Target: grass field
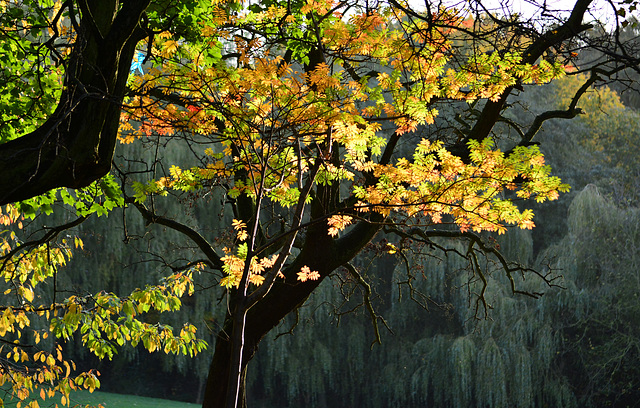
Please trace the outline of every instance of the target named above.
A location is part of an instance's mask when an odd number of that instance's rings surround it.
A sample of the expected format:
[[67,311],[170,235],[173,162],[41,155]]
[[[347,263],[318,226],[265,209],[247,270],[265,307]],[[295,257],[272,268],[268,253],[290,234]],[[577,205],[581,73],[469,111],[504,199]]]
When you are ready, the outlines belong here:
[[[84,407],[88,404],[95,406],[101,404],[106,408],[128,408],[132,407],[139,408],[198,408],[200,405],[168,400],[142,397],[137,396],[100,392],[96,391],[92,393],[85,391],[71,393],[71,402],[70,407]],[[59,396],[57,400],[39,401],[41,407],[48,406],[53,402],[57,402],[60,406]],[[5,407],[12,408],[16,406],[16,401],[4,400]]]

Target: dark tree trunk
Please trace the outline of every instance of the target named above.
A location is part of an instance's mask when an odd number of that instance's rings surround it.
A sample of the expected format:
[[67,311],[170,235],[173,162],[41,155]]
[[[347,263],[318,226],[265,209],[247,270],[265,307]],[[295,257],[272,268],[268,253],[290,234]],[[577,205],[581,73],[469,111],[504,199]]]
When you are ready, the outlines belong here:
[[[230,367],[232,358],[232,347],[228,333],[230,334],[232,330],[232,319],[231,315],[227,314],[225,325],[225,329],[221,330],[217,337],[214,355],[210,368],[207,380],[203,402],[203,407],[222,408],[226,406],[227,395],[230,373]],[[240,383],[240,394],[238,408],[246,408],[246,381],[247,365],[253,355],[249,356],[247,351],[243,357],[242,376]],[[245,350],[250,349],[246,346]]]
[[[292,264],[283,272],[287,280],[276,282],[269,293],[248,311],[244,333],[245,345],[242,362],[241,401],[238,408],[246,408],[245,389],[244,389],[248,363],[254,355],[262,338],[279,324],[281,320],[305,302],[309,296],[329,274],[352,259],[373,238],[380,228],[380,224],[363,221],[341,239],[335,240],[328,235],[325,223],[319,223],[319,226],[309,228],[304,248]],[[226,403],[230,365],[232,356],[231,333],[233,333],[233,320],[231,315],[227,314],[224,327],[218,335],[213,358],[210,368],[202,408],[226,408]],[[297,282],[297,273],[303,265],[320,273],[321,279],[315,281]]]
[[[320,282],[306,282],[306,287],[299,285],[293,287],[283,284],[276,285],[268,295],[248,312],[246,322],[244,337],[245,342],[242,363],[242,373],[239,403],[237,408],[246,408],[246,394],[245,383],[248,364],[255,354],[258,345],[262,338],[286,316],[305,300]],[[203,408],[225,408],[226,406],[233,347],[230,340],[233,329],[233,316],[227,312],[224,327],[217,336],[215,349],[208,376],[203,403]]]
[[[242,376],[240,384],[240,396],[237,408],[246,408],[246,382],[247,366],[257,350],[257,346],[264,336],[286,316],[305,300],[317,285],[317,282],[304,282],[310,284],[302,291],[289,288],[291,292],[283,293],[284,289],[282,284],[272,290],[269,295],[248,312],[244,335],[245,342],[242,363]],[[225,408],[227,403],[227,396],[233,347],[230,340],[230,335],[233,331],[233,317],[228,313],[225,319],[224,329],[220,331],[217,337],[213,359],[210,366],[202,408]],[[275,292],[281,296],[271,294]],[[294,299],[298,300],[296,304]]]

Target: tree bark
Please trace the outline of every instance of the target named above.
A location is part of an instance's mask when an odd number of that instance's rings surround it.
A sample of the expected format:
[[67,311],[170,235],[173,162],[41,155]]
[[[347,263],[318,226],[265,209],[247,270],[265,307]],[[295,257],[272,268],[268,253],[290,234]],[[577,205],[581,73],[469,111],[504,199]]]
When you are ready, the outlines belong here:
[[[213,359],[211,363],[206,385],[202,407],[210,407],[223,408],[226,404],[231,367],[232,355],[233,348],[230,340],[233,329],[233,317],[228,312],[225,321],[224,329],[218,333]],[[253,347],[245,347],[245,351],[242,361],[242,377],[240,383],[240,390],[238,408],[246,408],[246,375],[248,363],[253,355]]]
[[[262,338],[287,315],[301,304],[318,285],[319,281],[308,282],[299,283],[293,288],[282,283],[276,284],[267,296],[248,312],[244,332],[244,351],[242,361],[242,376],[240,384],[240,396],[237,408],[246,408],[246,377],[248,364],[255,354],[258,345]],[[224,327],[217,336],[215,349],[208,376],[202,408],[226,408],[227,396],[233,352],[233,347],[231,340],[234,319],[231,314],[227,313]]]
[[116,142],[121,106],[136,44],[146,35],[139,25],[142,14],[151,0],[131,0],[124,2],[113,0],[90,0],[82,3],[80,9],[82,16],[71,56],[67,62],[62,93],[54,113],[37,130],[16,139],[0,145],[0,170],[4,176],[0,180],[0,204],[15,202],[45,193],[53,188],[64,187],[78,188],[86,186],[106,174],[110,169]]

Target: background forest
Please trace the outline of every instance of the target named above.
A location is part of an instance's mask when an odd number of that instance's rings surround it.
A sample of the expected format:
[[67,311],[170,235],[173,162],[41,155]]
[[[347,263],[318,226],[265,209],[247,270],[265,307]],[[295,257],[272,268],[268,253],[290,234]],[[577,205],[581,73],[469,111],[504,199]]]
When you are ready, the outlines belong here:
[[[362,289],[346,270],[334,274],[297,312],[262,342],[248,377],[249,400],[257,407],[305,406],[322,407],[573,407],[636,406],[640,398],[640,301],[640,211],[638,207],[640,164],[640,96],[617,83],[591,90],[578,103],[585,113],[576,119],[547,121],[538,137],[547,162],[572,190],[555,202],[536,207],[536,227],[533,231],[513,230],[502,236],[484,234],[510,258],[532,266],[540,273],[559,275],[551,289],[533,275],[518,284],[530,292],[545,292],[539,300],[510,292],[506,276],[491,259],[480,260],[490,273],[486,309],[472,301],[478,283],[466,268],[469,261],[455,254],[455,247],[447,252],[412,252],[417,244],[374,242],[355,264],[363,276],[374,279],[372,302],[388,329],[381,327],[382,344],[369,347],[375,339],[370,316],[364,306]],[[139,217],[118,209],[122,216],[87,221],[78,228],[87,250],[77,253],[58,279],[58,286],[86,293],[109,287],[114,293],[125,293],[157,280],[156,268],[160,255],[190,250],[179,235],[166,230],[158,240]],[[81,347],[65,344],[65,352],[81,367],[100,367],[102,390],[193,401],[203,392],[209,359],[147,353],[144,349],[124,348],[109,362],[99,362]],[[571,97],[581,82],[574,76],[522,93],[511,113],[513,121],[526,124],[538,113]],[[202,281],[194,296],[184,299],[184,308],[166,319],[194,323],[211,347],[225,313],[225,303],[214,304],[196,293],[209,287]],[[185,200],[179,207],[163,209],[223,234],[222,207],[219,197],[211,197],[206,210]],[[170,144],[159,155],[169,162],[179,162],[190,153]],[[159,154],[140,143],[131,146],[139,156]],[[495,130],[508,139],[508,125]],[[443,110],[437,121],[454,120]]]

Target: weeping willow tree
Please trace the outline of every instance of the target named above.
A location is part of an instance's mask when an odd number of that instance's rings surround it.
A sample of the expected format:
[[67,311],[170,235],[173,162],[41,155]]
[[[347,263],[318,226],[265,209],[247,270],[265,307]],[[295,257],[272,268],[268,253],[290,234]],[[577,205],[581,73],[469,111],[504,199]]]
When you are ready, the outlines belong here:
[[569,215],[569,234],[559,243],[548,249],[545,256],[554,257],[562,268],[568,290],[557,294],[544,304],[545,312],[555,317],[562,348],[563,371],[569,377],[582,406],[634,406],[640,397],[640,331],[638,327],[640,316],[640,305],[638,301],[640,290],[640,273],[638,269],[640,237],[640,209],[632,207],[621,208],[603,195],[595,185],[588,185],[571,203]]

